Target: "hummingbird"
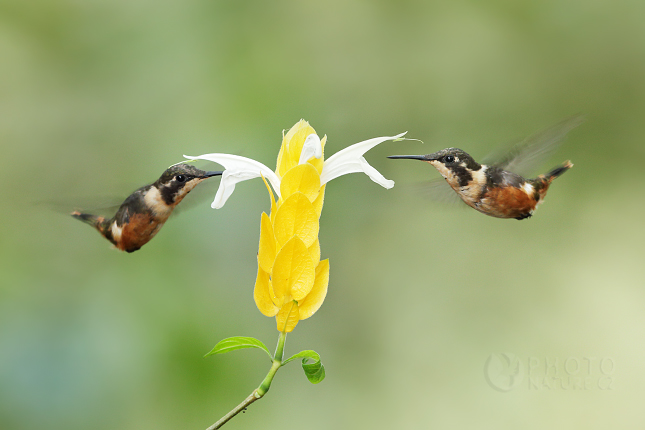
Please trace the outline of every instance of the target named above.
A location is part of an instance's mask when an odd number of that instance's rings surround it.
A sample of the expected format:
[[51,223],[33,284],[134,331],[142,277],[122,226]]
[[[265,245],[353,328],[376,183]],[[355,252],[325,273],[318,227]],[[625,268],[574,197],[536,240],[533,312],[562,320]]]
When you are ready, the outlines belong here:
[[138,189],[125,199],[114,216],[108,219],[104,217],[76,211],[72,212],[71,216],[92,226],[118,249],[130,253],[138,250],[155,236],[163,226],[174,209],[195,186],[207,178],[221,175],[222,171],[204,171],[187,164],[176,164],[165,170],[158,180],[151,184]]
[[531,165],[536,164],[555,149],[569,131],[581,124],[584,119],[580,116],[575,116],[528,138],[503,156],[499,161],[481,165],[470,155],[461,149],[451,147],[428,155],[397,155],[387,157],[393,159],[412,159],[424,161],[436,168],[448,184],[467,205],[489,216],[500,218],[511,218],[522,220],[532,216],[536,208],[544,199],[552,181],[574,166],[569,160],[547,172],[530,180],[511,170],[525,170]]

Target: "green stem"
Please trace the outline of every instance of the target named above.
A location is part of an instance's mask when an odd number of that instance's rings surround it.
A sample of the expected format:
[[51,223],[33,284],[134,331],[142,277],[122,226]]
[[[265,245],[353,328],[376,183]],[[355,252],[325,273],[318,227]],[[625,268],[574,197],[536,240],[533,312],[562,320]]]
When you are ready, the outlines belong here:
[[244,410],[252,403],[259,399],[261,397],[256,397],[256,390],[245,399],[242,403],[237,406],[223,417],[206,430],[213,430],[218,429],[240,412]]
[[284,349],[287,333],[285,332],[280,332],[278,342],[271,367],[266,377],[257,389],[256,389],[241,403],[206,430],[213,430],[218,429],[239,413],[247,408],[249,405],[263,397],[268,391],[272,381],[277,371],[282,365],[284,354]]
[[274,357],[272,366],[264,380],[261,384],[256,391],[259,396],[260,397],[264,396],[269,389],[274,376],[282,364],[284,352],[284,348],[287,332],[280,332],[280,334]]

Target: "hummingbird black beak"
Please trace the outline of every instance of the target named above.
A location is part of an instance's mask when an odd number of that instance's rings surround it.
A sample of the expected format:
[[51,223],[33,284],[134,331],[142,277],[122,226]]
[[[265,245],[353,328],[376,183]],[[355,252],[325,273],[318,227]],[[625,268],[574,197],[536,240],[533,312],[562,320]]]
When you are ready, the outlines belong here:
[[203,178],[207,178],[211,177],[223,175],[221,174],[224,172],[220,171],[207,171],[203,176]]
[[424,161],[428,161],[433,160],[432,155],[434,155],[435,154],[432,154],[428,155],[399,155],[389,156],[386,158],[393,159],[412,159]]

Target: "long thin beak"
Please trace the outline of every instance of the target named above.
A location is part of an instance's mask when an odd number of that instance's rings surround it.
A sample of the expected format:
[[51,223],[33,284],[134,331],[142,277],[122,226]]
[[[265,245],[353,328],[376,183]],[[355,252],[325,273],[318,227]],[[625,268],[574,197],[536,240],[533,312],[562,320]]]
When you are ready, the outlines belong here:
[[214,176],[218,176],[222,175],[223,172],[221,171],[208,171],[202,176],[205,178],[213,177]]
[[389,156],[386,158],[393,159],[414,159],[424,161],[428,161],[432,159],[427,155],[392,155],[394,156]]

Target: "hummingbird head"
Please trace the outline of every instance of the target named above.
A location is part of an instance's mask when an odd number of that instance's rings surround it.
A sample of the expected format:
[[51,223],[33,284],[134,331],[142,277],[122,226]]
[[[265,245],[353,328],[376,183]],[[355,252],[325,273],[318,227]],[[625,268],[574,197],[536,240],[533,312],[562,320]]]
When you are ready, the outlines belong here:
[[198,184],[207,178],[220,175],[224,172],[218,171],[204,171],[188,164],[177,164],[168,168],[152,186],[157,188],[164,203],[170,206],[176,205]]
[[467,186],[473,179],[473,173],[481,170],[482,166],[478,163],[466,152],[458,148],[447,148],[432,154],[422,155],[412,155],[390,156],[387,158],[398,159],[415,159],[424,161],[434,166],[450,185],[454,188]]

